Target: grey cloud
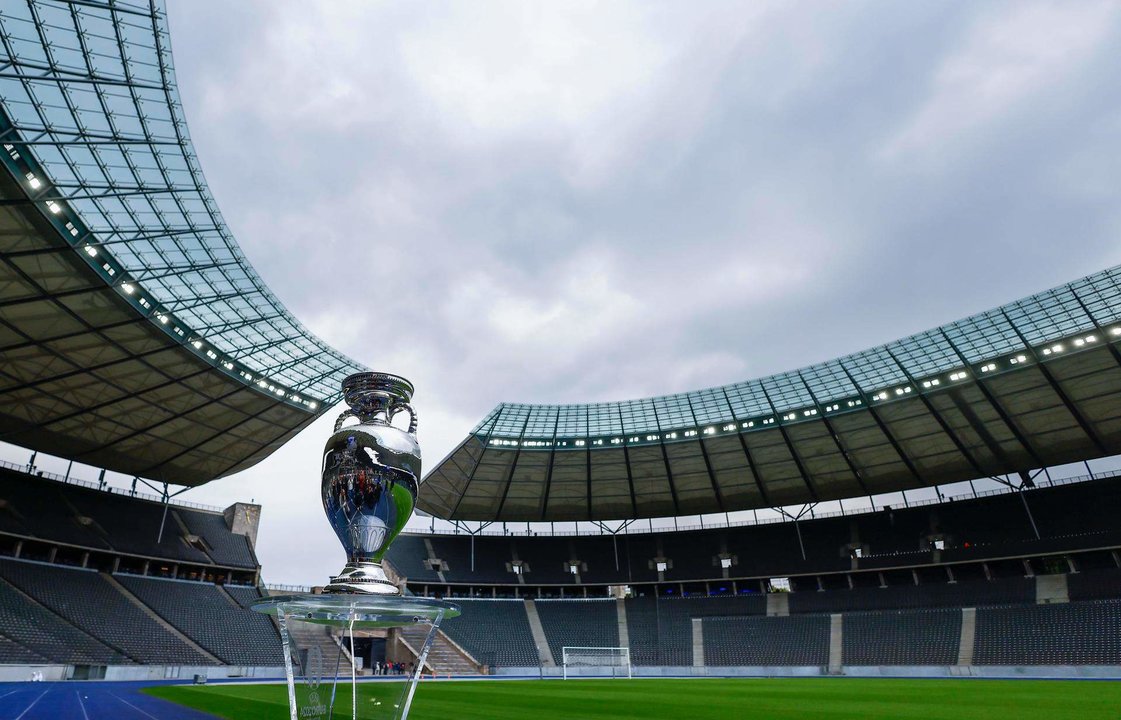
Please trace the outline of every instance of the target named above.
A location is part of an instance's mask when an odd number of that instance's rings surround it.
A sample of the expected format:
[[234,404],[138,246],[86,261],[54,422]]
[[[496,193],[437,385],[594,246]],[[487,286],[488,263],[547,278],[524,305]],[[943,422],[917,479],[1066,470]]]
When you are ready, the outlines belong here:
[[[285,303],[312,328],[362,362],[410,375],[418,385],[427,463],[431,466],[498,400],[583,401],[667,393],[789,369],[918,331],[1119,262],[1121,90],[1117,6],[1012,3],[614,4],[592,6],[456,3],[424,6],[345,3],[195,1],[169,7],[180,90],[199,154],[218,201],[248,255]],[[307,582],[330,569],[290,559],[289,528],[302,522],[323,554],[336,553],[335,541],[301,501],[315,485],[313,457],[322,434],[318,426],[257,468],[199,492],[228,500],[249,490],[266,503],[262,558],[271,580]]]

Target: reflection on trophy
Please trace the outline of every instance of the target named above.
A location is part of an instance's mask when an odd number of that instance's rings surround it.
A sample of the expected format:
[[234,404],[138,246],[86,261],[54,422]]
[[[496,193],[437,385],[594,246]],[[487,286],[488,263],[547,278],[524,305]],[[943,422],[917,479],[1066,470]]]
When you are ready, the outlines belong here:
[[[351,408],[341,414],[324,450],[322,470],[322,500],[328,518],[347,553],[347,564],[325,589],[325,593],[400,595],[400,590],[388,580],[380,563],[389,546],[407,523],[414,510],[421,473],[421,456],[415,433],[417,424],[416,414],[410,403],[414,389],[409,381],[394,375],[370,372],[350,375],[343,383],[344,399]],[[407,431],[392,425],[394,417],[403,411],[408,411],[409,421]],[[356,424],[344,425],[350,418],[358,419]]]

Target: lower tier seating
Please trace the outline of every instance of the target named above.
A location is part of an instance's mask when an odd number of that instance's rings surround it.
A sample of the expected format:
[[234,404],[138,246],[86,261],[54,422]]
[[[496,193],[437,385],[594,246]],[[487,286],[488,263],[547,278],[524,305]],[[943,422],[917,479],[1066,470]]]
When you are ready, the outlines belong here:
[[962,614],[960,609],[933,609],[847,613],[843,615],[843,634],[842,651],[843,663],[847,665],[952,665],[957,663],[961,632]]
[[1031,606],[979,608],[977,612],[974,665],[1070,665],[1121,664],[1121,600],[1114,599]]
[[616,603],[613,599],[590,600],[541,600],[534,603],[550,646],[553,658],[559,665],[562,661],[564,647],[615,647],[619,645],[618,618]]
[[460,617],[444,621],[441,628],[448,636],[463,647],[480,663],[494,667],[536,667],[539,663],[539,655],[534,642],[525,605],[523,600],[457,600],[463,612]]
[[799,616],[775,617],[741,616],[737,617],[710,617],[702,621],[705,661],[707,666],[825,666],[829,661],[830,618],[825,615],[803,615]]
[[70,624],[138,663],[196,665],[215,664],[211,660],[184,643],[131,601],[98,572],[82,569],[5,560],[0,562],[0,576]]
[[70,624],[32,600],[5,581],[0,580],[0,633],[8,642],[0,645],[0,664],[31,662],[26,659],[25,653],[30,653],[38,658],[35,662],[49,661],[76,664],[127,664],[130,659]]
[[268,616],[244,608],[218,586],[206,583],[127,576],[117,576],[118,581],[143,602],[185,635],[227,664],[249,666],[278,666],[283,664],[279,634]]

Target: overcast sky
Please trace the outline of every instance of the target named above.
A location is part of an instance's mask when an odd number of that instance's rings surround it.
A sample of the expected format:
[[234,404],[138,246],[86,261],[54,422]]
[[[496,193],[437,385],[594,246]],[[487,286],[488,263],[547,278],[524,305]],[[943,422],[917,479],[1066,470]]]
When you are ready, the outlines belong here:
[[[168,6],[179,89],[202,166],[227,222],[258,271],[292,312],[325,340],[374,369],[401,373],[414,381],[426,467],[431,468],[499,401],[566,402],[612,400],[694,389],[781,371],[875,345],[1062,283],[1121,261],[1121,4],[1114,2],[653,3],[508,2],[416,3],[170,0]],[[259,553],[269,582],[320,583],[345,560],[319,508],[317,460],[334,412],[257,467],[184,496],[217,504],[252,498],[264,504]]]

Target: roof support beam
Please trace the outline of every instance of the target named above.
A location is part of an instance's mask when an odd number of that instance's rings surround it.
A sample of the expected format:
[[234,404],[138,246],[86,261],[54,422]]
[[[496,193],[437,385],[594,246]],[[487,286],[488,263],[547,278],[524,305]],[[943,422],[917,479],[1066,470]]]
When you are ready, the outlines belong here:
[[851,384],[858,394],[864,407],[866,407],[873,420],[890,444],[912,476],[922,485],[928,484],[918,471],[916,467],[901,446],[874,406],[873,401],[858,383],[851,372],[841,359],[836,362],[845,374]]
[[800,457],[795,448],[780,418],[780,415],[765,386],[762,382],[758,384],[761,389],[775,419],[775,425],[784,441],[796,467],[803,480],[811,498],[816,502],[818,499],[818,494],[816,489],[813,485]]
[[505,486],[495,515],[496,519],[501,517],[503,508],[509,493],[519,458],[522,451],[522,441],[524,440],[530,417],[530,413],[528,411],[519,434],[518,440],[513,459],[510,464],[506,477]]
[[986,474],[942,415],[934,406],[927,394],[923,392],[916,379],[912,374],[889,348],[885,347],[885,350],[899,369],[907,378],[908,382],[913,388],[927,410],[939,425],[942,430],[951,441],[960,454],[964,457],[979,477]]
[[[774,506],[765,487],[748,447],[741,427],[737,427],[737,437],[743,450],[750,472],[762,499],[769,506]],[[729,410],[730,416],[737,419],[737,425],[741,424],[733,407],[729,396],[726,389],[722,388],[722,393]]]
[[675,517],[680,515],[679,503],[674,480],[664,441],[664,434],[658,413],[656,404],[650,400],[652,410],[658,430],[658,445],[660,449],[666,473],[667,480],[671,496]]
[[[725,502],[714,472],[709,456],[702,437],[698,436],[698,441],[703,459],[710,481],[719,512],[725,512]],[[694,425],[699,426],[699,423],[691,401],[687,397],[686,400],[689,406],[690,412]]]
[[552,435],[548,461],[546,467],[545,487],[542,495],[540,516],[541,522],[546,519],[551,490],[551,483],[556,450],[556,445],[559,427],[559,412],[554,410],[555,414],[554,419],[554,427]]
[[[986,384],[983,378],[975,377],[976,386],[1017,441],[1032,459],[1034,467],[1040,467],[1044,465],[1038,454],[1004,408],[997,400]],[[939,327],[938,331],[946,342],[955,353],[964,367],[972,370],[972,365],[960,349],[943,329]]]
[[797,375],[816,406],[818,407],[819,416],[830,435],[834,443],[864,495],[872,497],[863,480],[862,472],[857,467],[825,412],[823,404],[818,399],[802,373],[798,370]]
[[1089,440],[1102,455],[1110,454],[1105,444],[1088,421],[1044,362],[1036,350],[1005,310],[1001,308],[1000,313],[1012,328],[1035,361],[1036,365],[1060,400]]

